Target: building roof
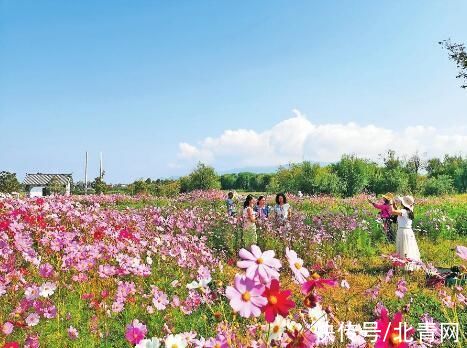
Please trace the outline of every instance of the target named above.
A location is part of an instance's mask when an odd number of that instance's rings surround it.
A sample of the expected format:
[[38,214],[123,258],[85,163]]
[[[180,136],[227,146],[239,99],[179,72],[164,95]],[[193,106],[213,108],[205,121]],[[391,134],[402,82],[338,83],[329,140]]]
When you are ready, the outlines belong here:
[[72,180],[72,174],[48,174],[38,173],[36,174],[26,174],[26,176],[23,182],[24,185],[36,185],[40,186],[49,184],[49,183],[53,178],[57,178],[60,183],[64,185],[66,185],[69,181],[71,184]]

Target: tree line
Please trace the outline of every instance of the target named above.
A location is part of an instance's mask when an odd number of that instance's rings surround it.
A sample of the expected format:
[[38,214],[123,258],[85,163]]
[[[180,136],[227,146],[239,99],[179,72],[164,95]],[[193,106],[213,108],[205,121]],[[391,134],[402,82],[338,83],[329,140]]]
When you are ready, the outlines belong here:
[[296,192],[300,191],[305,194],[316,195],[331,195],[345,197],[349,197],[363,192],[379,194],[388,192],[401,193],[410,193],[420,195],[441,195],[467,192],[467,157],[446,155],[442,158],[433,158],[426,160],[417,154],[407,158],[398,156],[394,151],[390,150],[380,158],[380,163],[353,155],[344,155],[338,162],[326,165],[306,161],[279,167],[275,173],[260,173],[244,172],[218,175],[213,167],[199,162],[191,173],[179,179],[163,180],[139,179],[122,189],[121,193],[138,194],[151,194],[163,196],[174,196],[180,193],[201,189],[214,189],[233,190],[253,192]]
[[[218,175],[213,168],[200,162],[191,173],[178,179],[139,179],[128,185],[112,185],[105,183],[104,176],[97,178],[89,184],[88,193],[105,193],[150,194],[160,196],[174,196],[180,193],[201,189],[216,189],[258,192],[299,192],[312,195],[331,195],[348,197],[365,192],[379,194],[387,192],[402,193],[411,193],[419,195],[440,195],[467,192],[467,158],[460,156],[445,155],[444,158],[433,158],[425,160],[417,154],[407,158],[400,157],[393,151],[388,151],[381,159],[379,163],[353,155],[344,155],[338,162],[326,165],[306,161],[281,167],[273,174],[246,172]],[[22,188],[14,173],[3,171],[0,175],[0,193],[20,192]],[[74,184],[72,192],[78,194],[84,194],[84,183],[78,182]]]

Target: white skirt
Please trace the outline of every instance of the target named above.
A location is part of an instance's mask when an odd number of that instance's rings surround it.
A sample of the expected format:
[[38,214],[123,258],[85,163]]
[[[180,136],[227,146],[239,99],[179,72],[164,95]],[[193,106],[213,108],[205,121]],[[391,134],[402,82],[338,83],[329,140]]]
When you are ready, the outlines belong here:
[[416,261],[420,261],[420,253],[416,239],[413,230],[410,228],[398,228],[396,238],[396,250],[398,255],[402,258],[407,258],[416,262],[410,264],[410,263],[406,265],[406,269],[411,270],[420,268]]

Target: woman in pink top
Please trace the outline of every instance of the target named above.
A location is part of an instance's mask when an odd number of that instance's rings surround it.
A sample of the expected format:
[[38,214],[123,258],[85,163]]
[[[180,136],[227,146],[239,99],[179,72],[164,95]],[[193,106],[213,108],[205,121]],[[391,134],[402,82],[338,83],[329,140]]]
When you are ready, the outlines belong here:
[[393,194],[389,193],[386,193],[388,194],[382,196],[383,200],[383,203],[378,203],[374,202],[369,199],[370,203],[377,209],[380,211],[379,215],[383,222],[384,226],[384,231],[386,232],[387,236],[390,241],[393,241],[393,236],[391,232],[391,225],[393,221],[392,218],[392,204]]

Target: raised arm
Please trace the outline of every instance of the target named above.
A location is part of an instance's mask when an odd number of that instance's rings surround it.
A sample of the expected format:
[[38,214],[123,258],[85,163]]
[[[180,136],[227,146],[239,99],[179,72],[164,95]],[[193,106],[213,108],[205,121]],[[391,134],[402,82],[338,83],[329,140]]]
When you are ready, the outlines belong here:
[[256,220],[255,213],[254,215],[253,210],[250,206],[247,211],[248,217],[251,220],[249,221],[255,222]]

